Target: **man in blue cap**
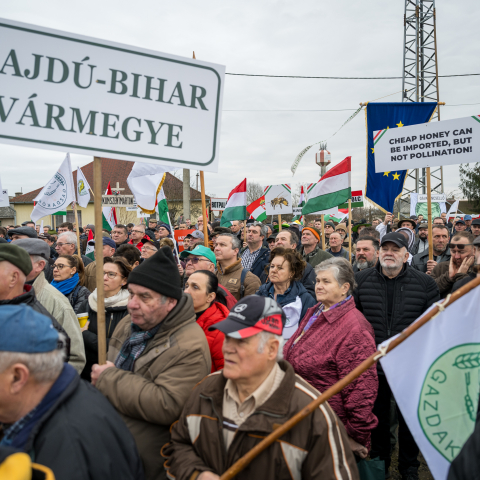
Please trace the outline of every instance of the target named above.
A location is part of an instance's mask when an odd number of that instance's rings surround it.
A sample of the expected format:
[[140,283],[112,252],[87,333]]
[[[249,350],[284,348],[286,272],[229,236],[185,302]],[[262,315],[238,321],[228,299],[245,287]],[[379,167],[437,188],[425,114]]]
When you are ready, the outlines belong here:
[[65,339],[52,326],[49,318],[24,305],[0,306],[0,317],[2,321],[2,333],[0,340],[0,421],[3,427],[0,431],[0,445],[11,447],[27,453],[37,462],[50,468],[58,480],[95,480],[144,479],[141,462],[133,439],[128,429],[108,401],[93,387],[80,379],[74,368],[64,362],[64,352],[57,345]]

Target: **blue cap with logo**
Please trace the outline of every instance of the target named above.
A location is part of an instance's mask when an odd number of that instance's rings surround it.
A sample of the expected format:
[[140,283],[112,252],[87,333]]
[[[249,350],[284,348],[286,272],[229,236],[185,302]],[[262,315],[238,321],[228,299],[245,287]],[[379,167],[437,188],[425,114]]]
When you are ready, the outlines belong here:
[[7,352],[32,353],[44,353],[56,350],[59,338],[59,334],[54,328],[52,322],[49,317],[37,312],[30,307],[24,304],[17,305],[6,305],[0,306],[0,313],[2,333],[0,336],[0,351]]

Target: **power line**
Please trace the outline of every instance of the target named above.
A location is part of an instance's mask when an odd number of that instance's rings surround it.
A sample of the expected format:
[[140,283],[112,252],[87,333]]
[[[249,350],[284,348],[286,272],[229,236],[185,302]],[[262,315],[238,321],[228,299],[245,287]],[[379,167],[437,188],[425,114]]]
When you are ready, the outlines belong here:
[[[285,78],[308,79],[325,79],[348,80],[382,80],[401,79],[404,77],[397,77],[399,76],[391,77],[342,77],[320,76],[314,76],[282,75],[253,74],[231,73],[227,72],[226,75],[239,76],[256,77],[279,78]],[[439,75],[439,78],[459,77],[476,76],[480,76],[480,73],[474,73],[472,74],[465,74],[443,75]]]
[[[293,110],[287,109],[278,109],[266,110],[268,109],[262,110],[263,109],[257,110],[251,110],[247,109],[243,110],[234,110],[226,109],[222,111],[229,112],[326,112],[349,111],[354,111],[357,109],[297,109]],[[480,105],[480,101],[479,103],[456,104],[446,105],[442,106],[442,108],[447,107],[461,106],[476,105]]]

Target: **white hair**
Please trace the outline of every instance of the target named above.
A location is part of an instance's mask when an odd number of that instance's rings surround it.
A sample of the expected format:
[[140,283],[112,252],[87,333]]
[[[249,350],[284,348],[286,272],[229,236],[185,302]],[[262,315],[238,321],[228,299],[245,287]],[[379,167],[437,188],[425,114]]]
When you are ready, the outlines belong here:
[[[63,348],[61,349],[56,349],[50,352],[32,354],[28,353],[4,351],[0,352],[0,373],[5,371],[9,367],[17,363],[22,364],[27,367],[31,376],[35,379],[37,383],[46,383],[55,380],[63,369],[65,358],[65,353]],[[61,340],[65,341],[65,335],[59,334]]]
[[39,255],[30,255],[32,263],[37,263],[42,261],[43,262],[46,264],[47,262],[45,258]]
[[258,334],[259,336],[259,341],[257,349],[257,353],[263,353],[265,349],[267,342],[271,338],[278,340],[279,344],[276,361],[278,362],[283,359],[283,352],[284,338],[280,335],[276,335],[269,332],[263,331]]
[[58,240],[59,242],[61,238],[63,238],[67,241],[64,243],[68,243],[76,245],[77,243],[77,238],[75,233],[73,232],[67,231],[69,232],[65,232],[59,235]]

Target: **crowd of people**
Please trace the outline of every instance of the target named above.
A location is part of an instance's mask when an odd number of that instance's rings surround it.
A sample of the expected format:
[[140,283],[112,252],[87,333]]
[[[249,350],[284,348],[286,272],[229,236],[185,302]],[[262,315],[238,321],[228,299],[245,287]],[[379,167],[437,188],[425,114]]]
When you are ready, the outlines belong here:
[[[389,212],[385,217],[353,224],[325,222],[323,250],[320,218],[303,225],[234,221],[228,229],[209,221],[205,240],[202,216],[194,223],[181,217],[173,227],[151,218],[147,224],[115,225],[111,231],[96,232],[93,224],[79,229],[79,243],[74,225],[68,222],[42,231],[32,222],[0,229],[0,311],[3,326],[0,344],[0,469],[8,465],[49,470],[55,479],[164,479],[218,480],[220,475],[261,440],[373,354],[379,344],[404,330],[433,304],[480,275],[480,219],[457,218],[450,224],[444,215],[433,219],[431,239],[426,219],[414,217],[397,221]],[[351,480],[360,478],[356,464],[367,457],[383,460],[388,479],[393,446],[399,444],[398,468],[403,480],[418,480],[419,450],[394,399],[386,377],[379,364],[369,369],[250,463],[236,478]],[[102,268],[107,362],[100,365],[96,268]],[[88,247],[102,241],[103,265],[85,255]],[[180,253],[173,234],[175,229],[191,229]],[[451,480],[462,479],[463,458],[452,471]]]

